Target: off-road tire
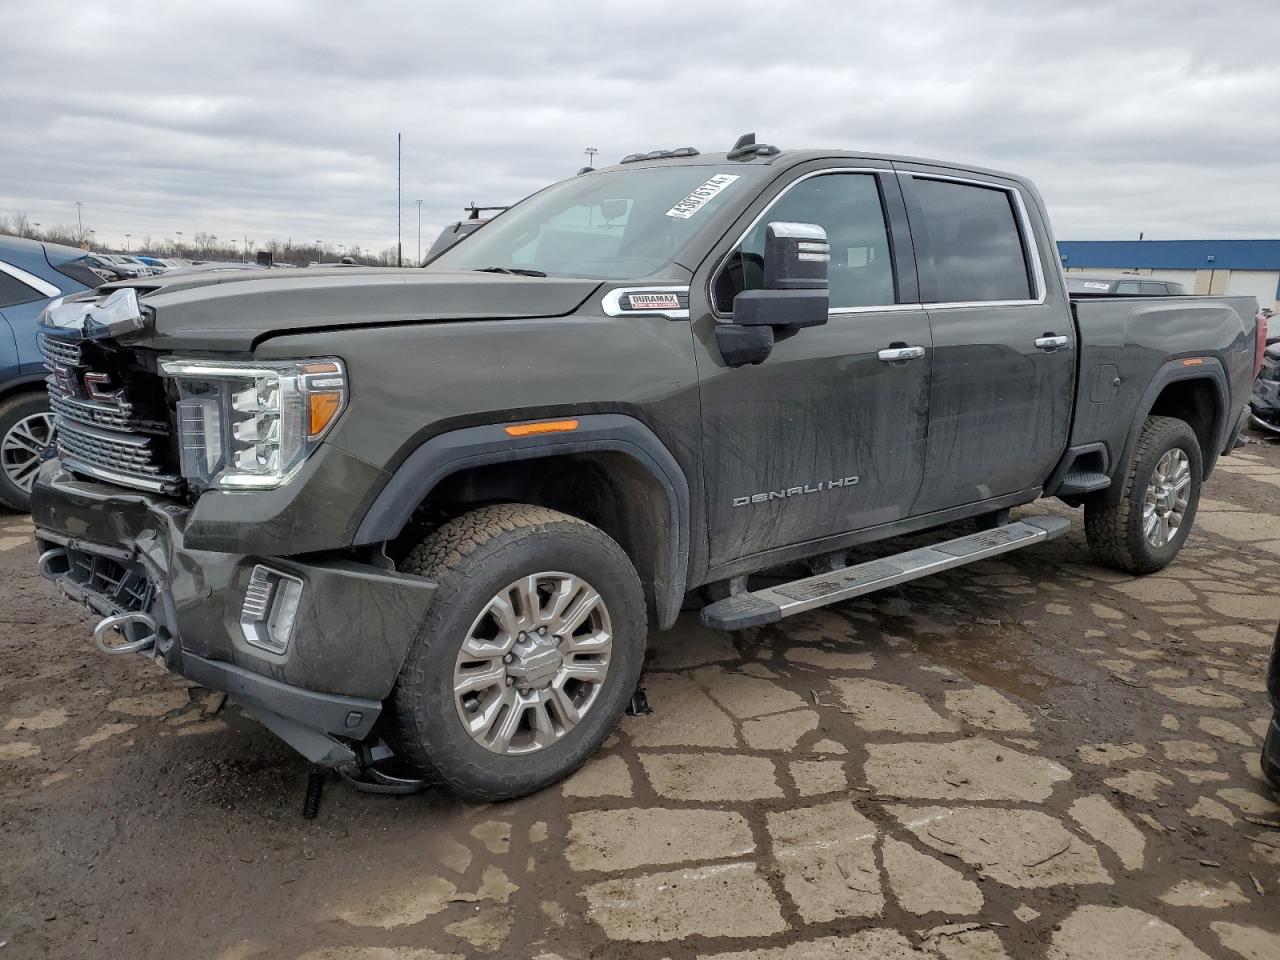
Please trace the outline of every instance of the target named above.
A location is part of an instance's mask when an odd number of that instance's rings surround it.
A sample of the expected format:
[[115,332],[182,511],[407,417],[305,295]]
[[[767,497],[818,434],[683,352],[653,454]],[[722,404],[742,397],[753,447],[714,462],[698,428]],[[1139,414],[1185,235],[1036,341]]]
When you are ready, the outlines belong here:
[[[1203,461],[1198,439],[1187,422],[1172,417],[1152,416],[1145,421],[1122,479],[1122,494],[1116,504],[1105,503],[1105,493],[1094,497],[1085,503],[1085,530],[1091,553],[1099,563],[1136,575],[1153,573],[1167,566],[1181,549],[1193,525],[1197,510],[1203,473]],[[1146,538],[1143,531],[1143,501],[1152,475],[1161,457],[1175,447],[1182,449],[1190,462],[1191,484],[1187,509],[1177,532],[1164,547],[1154,547]]]
[[[497,801],[524,796],[565,778],[590,757],[616,726],[639,681],[647,635],[646,609],[641,585],[633,565],[618,544],[589,522],[546,508],[522,504],[502,504],[476,509],[452,520],[425,539],[399,565],[400,570],[435,580],[438,586],[390,698],[388,716],[397,751],[428,778],[474,800]],[[610,668],[591,711],[559,741],[527,755],[499,755],[473,741],[459,720],[452,690],[455,661],[462,642],[475,619],[496,593],[525,574],[552,569],[586,578],[600,594],[609,613],[613,635]]]
[[[48,396],[44,391],[24,391],[13,395],[0,402],[0,438],[6,437],[15,424],[28,417],[38,413],[47,413],[49,409]],[[30,509],[30,493],[22,489],[13,482],[1,467],[0,470],[0,504],[27,514]]]

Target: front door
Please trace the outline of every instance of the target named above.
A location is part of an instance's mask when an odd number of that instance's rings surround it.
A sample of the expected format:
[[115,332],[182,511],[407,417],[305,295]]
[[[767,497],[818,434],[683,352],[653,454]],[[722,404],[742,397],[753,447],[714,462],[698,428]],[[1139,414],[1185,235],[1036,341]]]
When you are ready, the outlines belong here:
[[1071,311],[1056,286],[1050,296],[1039,251],[1052,249],[1052,241],[1030,216],[1016,184],[993,177],[990,182],[942,177],[928,170],[901,174],[918,266],[921,295],[930,316],[933,350],[929,437],[924,482],[912,513],[924,514],[1032,491],[1046,480],[1066,449],[1074,396],[1076,343]]
[[[896,177],[888,170],[819,168],[797,173],[749,211],[730,237],[741,235],[736,244],[712,258],[711,303],[696,318],[711,571],[740,559],[906,517],[924,472],[931,348],[928,317],[918,304],[902,201]],[[831,246],[829,321],[777,342],[770,357],[757,366],[727,368],[715,347],[714,324],[731,313],[735,293],[761,286],[765,228],[773,221],[816,223],[825,229]]]

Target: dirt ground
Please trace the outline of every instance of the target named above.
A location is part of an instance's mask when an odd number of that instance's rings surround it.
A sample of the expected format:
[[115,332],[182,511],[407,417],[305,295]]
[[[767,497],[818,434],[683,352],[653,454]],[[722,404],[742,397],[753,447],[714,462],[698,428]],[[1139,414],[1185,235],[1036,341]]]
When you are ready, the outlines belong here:
[[1269,713],[1262,678],[1280,611],[1280,445],[1251,444],[1223,464],[1207,486],[1196,529],[1178,561],[1162,574],[1136,581],[1090,564],[1078,512],[1073,533],[1053,543],[736,636],[707,631],[687,614],[672,632],[652,635],[647,687],[654,715],[628,719],[595,760],[563,785],[514,803],[477,807],[436,792],[401,798],[368,796],[331,781],[315,821],[300,817],[307,765],[251,720],[136,657],[101,657],[89,641],[90,617],[36,576],[28,519],[0,515],[0,957],[411,960],[447,957],[589,958],[887,958],[1113,960],[1280,959],[1280,804],[1259,776],[1258,751]]

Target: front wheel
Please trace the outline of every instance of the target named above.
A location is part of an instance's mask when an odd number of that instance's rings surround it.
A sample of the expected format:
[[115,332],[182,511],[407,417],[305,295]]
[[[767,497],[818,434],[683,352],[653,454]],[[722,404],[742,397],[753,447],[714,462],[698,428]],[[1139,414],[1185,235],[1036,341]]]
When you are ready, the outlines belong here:
[[1087,541],[1096,561],[1133,574],[1148,574],[1164,568],[1177,555],[1189,534],[1197,509],[1203,472],[1201,450],[1195,433],[1186,422],[1172,417],[1150,416],[1145,422],[1122,480],[1121,500],[1112,506],[1095,497],[1084,506]]
[[602,531],[577,518],[542,507],[510,504],[479,508],[449,522],[425,540],[400,565],[401,570],[436,580],[438,587],[391,697],[398,749],[407,760],[467,797],[488,801],[516,798],[558,781],[580,767],[615,727],[639,680],[647,632],[643,594],[636,572],[622,549]]

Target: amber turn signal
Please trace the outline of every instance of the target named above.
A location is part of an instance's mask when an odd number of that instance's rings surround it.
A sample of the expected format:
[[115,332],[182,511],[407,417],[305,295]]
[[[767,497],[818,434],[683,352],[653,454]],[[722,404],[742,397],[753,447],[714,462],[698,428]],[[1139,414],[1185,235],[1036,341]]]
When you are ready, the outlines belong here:
[[513,437],[521,437],[553,433],[575,431],[578,427],[580,422],[576,419],[568,420],[549,421],[512,425],[504,428],[506,433]]
[[321,434],[337,415],[342,406],[342,394],[338,392],[319,392],[309,394],[308,398],[309,404],[308,431],[309,437],[315,437]]

